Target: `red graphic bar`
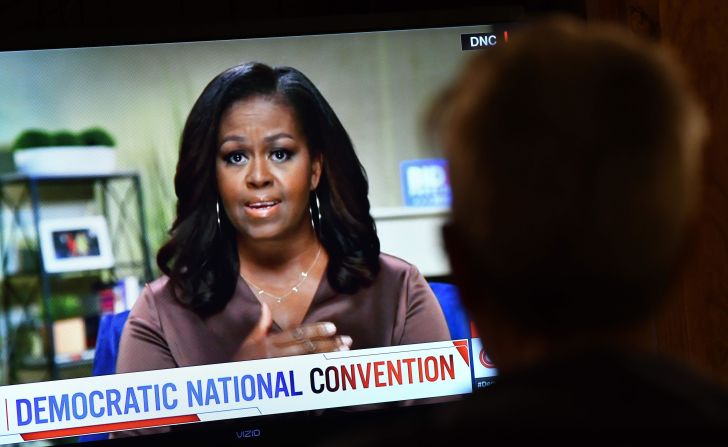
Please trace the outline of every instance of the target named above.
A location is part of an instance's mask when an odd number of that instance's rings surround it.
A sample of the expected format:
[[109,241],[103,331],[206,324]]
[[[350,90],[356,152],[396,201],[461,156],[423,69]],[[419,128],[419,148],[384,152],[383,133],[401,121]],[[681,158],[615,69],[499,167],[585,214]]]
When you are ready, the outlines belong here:
[[21,434],[21,437],[26,441],[47,439],[61,437],[73,436],[119,430],[137,429],[163,425],[171,425],[183,423],[197,422],[201,421],[197,415],[186,415],[182,416],[168,417],[125,422],[113,423],[63,429],[50,430]]
[[8,401],[6,398],[5,401],[6,417],[7,431],[9,431],[9,424],[8,407]]
[[468,344],[467,340],[460,340],[458,341],[453,341],[453,344],[456,348],[467,365],[470,366],[468,348]]

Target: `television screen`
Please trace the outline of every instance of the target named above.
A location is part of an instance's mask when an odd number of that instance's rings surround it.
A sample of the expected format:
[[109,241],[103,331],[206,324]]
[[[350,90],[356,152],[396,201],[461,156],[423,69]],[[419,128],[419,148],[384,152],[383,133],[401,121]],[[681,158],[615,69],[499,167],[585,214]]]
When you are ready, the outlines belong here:
[[[451,200],[446,162],[420,131],[428,106],[472,52],[506,43],[513,18],[482,10],[465,18],[445,15],[419,23],[414,13],[406,26],[390,19],[355,17],[335,32],[312,24],[293,36],[287,31],[232,35],[224,39],[100,46],[95,40],[73,48],[0,51],[0,152],[6,153],[1,171],[2,291],[0,443],[102,441],[107,438],[220,440],[253,439],[269,443],[293,434],[309,440],[352,424],[448,403],[491,383],[496,372],[459,302],[439,236]],[[47,271],[40,247],[39,222],[104,215],[114,265],[86,270]],[[87,228],[53,232],[53,248],[60,259],[99,255],[98,242]]]

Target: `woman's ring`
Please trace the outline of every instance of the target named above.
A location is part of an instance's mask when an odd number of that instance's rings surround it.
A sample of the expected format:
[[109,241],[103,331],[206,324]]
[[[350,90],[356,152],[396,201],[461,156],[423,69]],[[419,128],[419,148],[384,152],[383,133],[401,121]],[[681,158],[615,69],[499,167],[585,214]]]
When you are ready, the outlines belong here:
[[298,327],[292,331],[292,335],[295,340],[303,340],[304,338],[304,332],[302,328]]
[[317,349],[315,345],[310,339],[306,338],[302,342],[304,346],[309,353],[316,353]]

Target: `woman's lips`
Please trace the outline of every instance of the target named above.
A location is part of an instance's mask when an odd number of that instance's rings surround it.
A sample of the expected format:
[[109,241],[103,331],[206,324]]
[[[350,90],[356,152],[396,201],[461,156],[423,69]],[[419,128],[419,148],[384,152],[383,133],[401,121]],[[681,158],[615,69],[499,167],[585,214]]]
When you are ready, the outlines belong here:
[[257,218],[264,218],[268,217],[274,213],[277,209],[277,207],[280,202],[279,200],[267,200],[263,201],[246,202],[245,206],[245,211],[249,216]]

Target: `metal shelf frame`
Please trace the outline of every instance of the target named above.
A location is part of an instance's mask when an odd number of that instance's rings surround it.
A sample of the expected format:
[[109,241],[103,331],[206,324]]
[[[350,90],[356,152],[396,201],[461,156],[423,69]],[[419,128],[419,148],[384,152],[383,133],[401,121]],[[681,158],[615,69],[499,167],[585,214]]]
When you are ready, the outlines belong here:
[[[53,331],[53,317],[50,312],[52,298],[51,279],[64,274],[51,274],[45,270],[39,239],[39,229],[43,204],[40,193],[47,188],[61,188],[68,185],[91,185],[94,192],[92,201],[106,219],[112,242],[112,252],[117,253],[121,250],[132,250],[131,261],[117,263],[113,268],[105,269],[111,278],[117,278],[120,271],[133,272],[144,282],[152,280],[152,269],[143,198],[139,174],[135,171],[120,171],[107,174],[72,176],[29,176],[17,173],[0,175],[0,263],[2,286],[0,290],[0,298],[5,319],[6,339],[4,348],[9,358],[14,354],[16,339],[10,314],[13,303],[19,303],[23,310],[23,321],[36,326],[39,319],[30,309],[40,296],[40,303],[45,310],[42,324],[45,328],[45,350],[46,367],[51,380],[59,379],[59,365],[54,348]],[[19,240],[27,247],[33,247],[35,260],[33,268],[17,272],[10,272],[10,254]],[[22,212],[29,207],[33,225],[23,223]],[[15,283],[20,276],[26,279],[23,287],[18,287]],[[5,221],[7,210],[12,217],[8,226]]]

